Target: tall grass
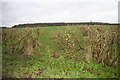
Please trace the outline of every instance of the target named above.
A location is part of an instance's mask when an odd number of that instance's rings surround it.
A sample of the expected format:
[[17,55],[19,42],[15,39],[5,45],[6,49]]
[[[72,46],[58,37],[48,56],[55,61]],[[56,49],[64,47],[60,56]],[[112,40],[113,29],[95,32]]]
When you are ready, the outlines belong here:
[[[110,26],[96,25],[92,26],[88,25],[84,25],[82,26],[78,25],[76,26],[67,26],[61,27],[63,26],[55,27],[25,28],[19,28],[3,29],[2,32],[2,47],[3,67],[4,65],[3,72],[3,77],[8,77],[12,76],[13,77],[22,77],[20,76],[27,77],[40,77],[53,77],[51,78],[58,77],[73,77],[73,75],[76,77],[106,77],[110,76],[114,77],[118,76],[116,74],[117,70],[115,70],[111,67],[117,68],[118,66],[119,48],[120,38],[119,31],[120,33],[120,28],[117,26]],[[93,63],[91,62],[94,61]],[[107,74],[106,76],[104,75]]]
[[2,38],[3,36],[2,40],[3,52],[5,55],[6,53],[13,54],[19,54],[17,55],[21,54],[29,56],[29,55],[33,55],[34,51],[35,50],[39,48],[40,47],[40,43],[38,42],[40,35],[40,30],[38,27],[37,29],[35,28],[36,29],[31,28],[27,28],[23,29],[19,28],[20,29],[14,28],[10,29],[4,29],[2,33]]
[[[70,58],[75,58],[76,60],[80,59],[81,56],[82,58],[82,60],[90,61],[91,60],[96,60],[98,64],[102,64],[104,66],[113,66],[113,67],[118,65],[118,47],[117,45],[119,41],[118,28],[119,30],[118,26],[112,26],[114,27],[108,26],[85,26],[87,27],[77,27],[77,29],[79,28],[79,32],[76,32],[78,31],[74,29],[74,31],[72,30],[73,28],[70,30],[67,29],[57,33],[53,33],[52,36],[54,35],[54,37],[52,38],[54,42],[57,49],[57,50],[61,50],[66,54],[64,55]],[[83,53],[84,57],[79,55],[79,56],[75,53],[81,54],[81,52]],[[79,33],[83,33],[84,34],[79,34]]]

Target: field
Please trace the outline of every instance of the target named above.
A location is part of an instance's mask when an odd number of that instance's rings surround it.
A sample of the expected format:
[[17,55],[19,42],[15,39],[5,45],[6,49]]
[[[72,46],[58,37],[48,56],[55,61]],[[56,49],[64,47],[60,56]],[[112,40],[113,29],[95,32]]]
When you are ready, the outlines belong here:
[[119,49],[118,51],[119,43],[119,37],[120,39],[119,33],[120,29],[115,25],[116,26],[106,25],[79,25],[71,26],[67,25],[69,26],[56,26],[42,27],[22,28],[18,28],[2,29],[2,68],[3,66],[2,72],[2,76],[5,78],[57,78],[118,78],[118,73],[119,75],[118,69],[119,69],[118,65]]

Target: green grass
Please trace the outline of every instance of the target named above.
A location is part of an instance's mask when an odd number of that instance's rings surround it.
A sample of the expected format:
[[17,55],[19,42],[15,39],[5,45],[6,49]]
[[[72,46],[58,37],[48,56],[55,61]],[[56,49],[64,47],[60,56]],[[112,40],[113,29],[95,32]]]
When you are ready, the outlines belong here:
[[[93,61],[89,63],[87,63],[83,61],[78,62],[77,60],[77,62],[71,59],[68,60],[66,59],[62,56],[61,56],[58,58],[52,58],[50,57],[46,54],[42,54],[40,55],[36,55],[29,59],[24,60],[22,55],[22,57],[17,56],[17,57],[15,56],[14,56],[8,59],[9,60],[4,60],[3,63],[4,63],[3,66],[3,74],[8,77],[9,76],[11,76],[17,78],[23,77],[24,79],[24,77],[41,78],[116,78],[118,75],[117,69],[115,69],[108,67],[102,67],[102,66],[97,64]],[[17,58],[15,59],[14,57],[15,57]]]
[[[44,27],[40,28],[41,32],[41,34],[39,38],[39,43],[40,43],[42,47],[40,47],[38,52],[36,53],[31,57],[27,57],[23,55],[19,54],[9,54],[11,53],[4,54],[3,52],[3,71],[2,69],[3,75],[4,77],[25,78],[25,77],[30,78],[28,77],[37,78],[117,78],[118,76],[118,70],[116,67],[115,69],[111,67],[103,67],[102,65],[98,64],[94,61],[92,61],[88,63],[83,61],[84,60],[76,61],[72,59],[65,58],[63,54],[65,53],[61,51],[56,51],[59,53],[59,57],[57,58],[55,58],[51,57],[51,55],[52,51],[56,50],[56,46],[55,48],[54,43],[51,39],[52,33],[53,32],[57,34],[58,34],[58,32],[64,33],[66,30],[74,32],[83,40],[83,33],[80,32],[80,28],[78,27],[68,27],[70,26],[64,27],[59,26],[61,27],[55,26],[57,27]],[[81,55],[79,54],[83,52],[77,52],[76,55]],[[21,27],[20,29],[19,27],[18,30],[22,31]],[[35,35],[34,33],[33,35]]]

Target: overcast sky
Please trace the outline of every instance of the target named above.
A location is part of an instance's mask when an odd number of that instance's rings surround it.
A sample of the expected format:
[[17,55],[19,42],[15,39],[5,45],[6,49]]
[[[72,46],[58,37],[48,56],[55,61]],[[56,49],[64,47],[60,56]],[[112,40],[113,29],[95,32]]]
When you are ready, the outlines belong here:
[[10,27],[14,25],[27,23],[31,23],[48,22],[90,22],[91,20],[94,22],[104,22],[117,23],[118,21],[118,1],[120,0],[11,0],[2,0],[2,11],[0,9],[0,15],[1,13],[2,12],[2,25],[0,26],[5,26]]

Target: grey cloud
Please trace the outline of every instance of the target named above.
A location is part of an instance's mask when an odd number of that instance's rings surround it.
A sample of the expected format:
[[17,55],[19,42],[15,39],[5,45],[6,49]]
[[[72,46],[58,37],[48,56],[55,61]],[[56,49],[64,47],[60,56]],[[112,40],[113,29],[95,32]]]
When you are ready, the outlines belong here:
[[[84,1],[80,0],[71,0],[67,1],[59,0],[51,0],[51,2],[47,0],[43,1],[43,0],[38,1],[40,2],[33,1],[35,2],[6,2],[10,0],[4,0],[4,2],[2,4],[2,16],[3,26],[12,26],[16,24],[25,23],[42,22],[57,22],[61,21],[62,22],[85,21],[91,21],[89,20],[93,19],[93,21],[112,22],[117,22],[117,15],[116,17],[117,11],[117,2],[116,2],[113,0],[110,2],[108,0],[104,0],[109,3],[105,3],[105,2],[98,0],[99,1],[93,0],[92,1],[94,2],[91,2],[87,0]],[[49,2],[44,2],[47,1]]]
[[120,2],[119,0],[118,7],[118,21],[120,24]]
[[0,1],[0,26],[2,26],[2,5]]

